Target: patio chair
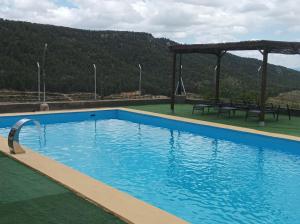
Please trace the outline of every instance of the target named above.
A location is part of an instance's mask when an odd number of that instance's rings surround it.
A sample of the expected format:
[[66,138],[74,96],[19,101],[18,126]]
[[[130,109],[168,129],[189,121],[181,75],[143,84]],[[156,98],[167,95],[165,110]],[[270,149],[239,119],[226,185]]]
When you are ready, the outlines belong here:
[[206,107],[209,113],[210,108],[211,108],[215,105],[208,103],[200,103],[198,104],[194,104],[193,107],[192,113],[193,115],[195,111],[202,111],[203,114],[205,111],[205,109]]
[[[254,106],[249,106],[249,108],[246,112],[245,119],[246,120],[250,117],[259,117],[261,115],[262,111],[260,106],[252,107]],[[277,122],[279,119],[280,104],[276,109],[273,104],[270,104],[270,106],[266,106],[265,110],[265,114],[272,114],[274,119],[275,119],[275,117]]]
[[219,103],[221,104],[217,105],[218,109],[218,117],[221,114],[228,114],[228,115],[230,118],[232,113],[234,117],[236,113],[236,111],[239,109],[233,105],[232,100],[230,103]]
[[211,111],[210,110],[210,108],[214,108],[218,106],[221,103],[217,100],[212,98],[207,101],[202,102],[197,104],[194,104],[193,107],[192,114],[194,114],[194,112],[198,110],[198,111],[202,111],[203,114],[205,112],[205,108],[207,108],[207,112]]

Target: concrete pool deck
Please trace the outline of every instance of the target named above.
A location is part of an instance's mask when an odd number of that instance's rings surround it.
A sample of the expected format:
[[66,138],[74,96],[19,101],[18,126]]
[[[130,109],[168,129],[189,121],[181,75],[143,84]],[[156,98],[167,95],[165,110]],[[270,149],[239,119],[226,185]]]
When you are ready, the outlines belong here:
[[[0,150],[12,158],[42,173],[65,186],[84,198],[107,210],[128,223],[158,224],[173,223],[188,223],[183,220],[160,209],[146,203],[133,197],[128,194],[121,192],[103,183],[77,171],[56,161],[42,155],[31,150],[25,147],[26,153],[15,155],[10,154],[6,139],[0,136]],[[155,113],[125,108],[103,108],[101,109],[54,111],[27,113],[1,114],[0,116],[32,115],[37,114],[67,113],[84,111],[107,110],[117,109],[137,113],[165,118],[180,121],[209,126],[256,134],[272,137],[281,138],[296,141],[300,141],[300,137],[254,130],[254,129],[245,128],[199,120]]]

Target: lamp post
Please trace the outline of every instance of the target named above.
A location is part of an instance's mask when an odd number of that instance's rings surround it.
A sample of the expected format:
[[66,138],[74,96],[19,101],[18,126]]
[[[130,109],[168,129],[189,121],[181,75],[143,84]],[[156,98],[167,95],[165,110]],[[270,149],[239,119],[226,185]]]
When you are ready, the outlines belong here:
[[46,92],[45,94],[46,90],[45,82],[46,74],[46,57],[47,47],[47,43],[45,43],[43,55],[43,62],[42,66],[43,76],[43,103],[45,103],[46,96]]
[[259,78],[261,74],[261,72],[262,66],[261,66],[257,69],[258,75]]
[[177,95],[181,95],[182,93],[182,84],[181,86],[182,82],[181,84],[182,76],[182,54],[179,54],[179,71],[178,84],[177,91]]
[[96,101],[97,97],[97,81],[96,70],[96,66],[97,65],[93,64],[94,72],[94,98]]
[[140,97],[142,94],[141,86],[142,82],[141,84],[142,80],[142,69],[141,64],[138,64],[139,68],[139,74],[140,72],[139,81],[139,91]]
[[[46,87],[45,83],[46,73],[46,59],[47,47],[47,43],[46,42],[44,46],[42,65],[41,70],[42,68],[43,82],[43,103],[40,104],[40,110],[43,111],[48,111],[49,109],[49,105],[45,102],[46,100]],[[38,73],[40,73],[39,71],[40,67],[38,61],[37,63],[38,69]],[[39,85],[39,91],[40,93],[40,83]],[[39,93],[39,98],[40,98],[40,94]],[[37,81],[40,82],[40,80]]]
[[258,75],[259,74],[262,68],[262,66],[260,66],[257,71],[258,71]]
[[177,93],[178,95],[182,95],[182,88],[183,84],[182,79],[182,71],[183,67],[181,63],[181,53],[180,55],[180,68],[179,72],[178,85]]
[[101,78],[100,83],[100,90],[101,100],[105,99],[104,98],[104,77],[103,70],[100,74],[100,80]]
[[40,65],[38,61],[37,63],[37,67],[38,71],[37,69],[38,75],[37,73],[38,77],[37,76],[38,79],[38,100],[40,103]]
[[[258,77],[260,77],[262,68],[262,66],[261,66],[257,69],[258,75]],[[259,101],[257,93],[256,95],[256,103],[259,104],[260,104]]]
[[217,79],[217,73],[218,67],[217,64],[214,68],[214,85],[216,85]]

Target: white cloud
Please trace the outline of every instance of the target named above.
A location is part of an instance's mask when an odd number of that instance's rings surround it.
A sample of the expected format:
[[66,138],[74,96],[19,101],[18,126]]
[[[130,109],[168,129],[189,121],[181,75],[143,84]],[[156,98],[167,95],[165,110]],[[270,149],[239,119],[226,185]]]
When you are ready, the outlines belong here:
[[[120,0],[12,0],[0,0],[0,17],[8,19],[21,20],[67,26],[86,29],[93,29],[97,30],[106,29],[140,31],[150,32],[155,36],[163,36],[182,43],[199,43],[233,41],[252,39],[300,40],[300,16],[298,16],[300,9],[300,5],[298,0],[267,0],[263,1],[259,0],[239,0],[237,5],[237,0]],[[293,67],[299,67],[300,61],[298,57],[272,56],[271,62]]]
[[[282,65],[287,67],[300,69],[300,56],[298,55],[290,55],[274,54],[270,54],[269,57],[269,61],[274,64]],[[243,57],[257,58],[258,59],[262,60],[262,56],[260,52],[256,51],[237,51],[239,52],[234,52],[234,53]]]

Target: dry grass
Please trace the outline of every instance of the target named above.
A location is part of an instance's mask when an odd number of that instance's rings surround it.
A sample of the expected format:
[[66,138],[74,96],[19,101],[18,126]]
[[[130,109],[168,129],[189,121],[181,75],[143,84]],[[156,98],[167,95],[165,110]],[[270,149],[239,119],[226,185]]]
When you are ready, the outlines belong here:
[[[1,90],[0,93],[0,102],[8,102],[13,103],[22,102],[20,103],[27,102],[37,102],[38,100],[38,92],[22,91]],[[76,101],[93,100],[94,98],[94,93],[84,93],[80,92],[76,93],[70,93],[66,94],[53,92],[47,92],[46,95],[46,99],[48,102],[59,101]],[[143,95],[141,96],[135,92],[125,92],[127,93],[114,94],[109,96],[105,96],[104,99],[149,99],[166,98],[165,96]],[[41,92],[41,101],[43,98],[43,96]],[[100,99],[100,95],[97,95],[98,99]]]
[[287,103],[291,108],[297,109],[300,109],[300,90],[294,90],[296,91],[287,92],[279,94],[277,97],[273,97],[268,99],[268,102],[278,105],[281,105],[282,107],[286,107]]

